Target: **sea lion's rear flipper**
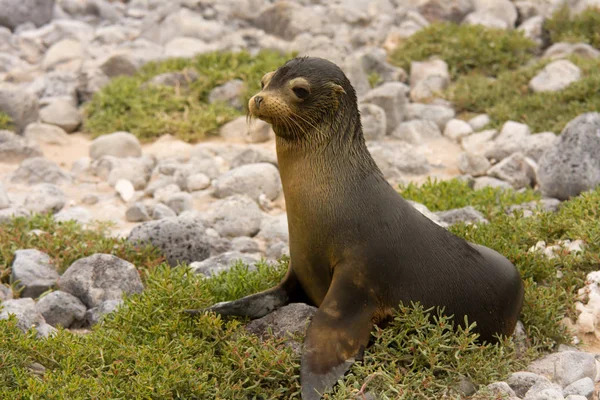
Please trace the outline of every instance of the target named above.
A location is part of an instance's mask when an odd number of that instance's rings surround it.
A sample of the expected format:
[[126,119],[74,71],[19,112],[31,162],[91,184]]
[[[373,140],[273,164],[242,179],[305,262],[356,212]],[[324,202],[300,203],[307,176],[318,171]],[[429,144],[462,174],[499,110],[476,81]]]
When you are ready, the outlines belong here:
[[208,311],[212,311],[220,315],[249,317],[253,319],[262,317],[279,308],[293,301],[304,301],[305,295],[290,265],[286,274],[280,283],[276,286],[261,292],[250,295],[236,300],[217,303],[207,308],[199,309],[185,310],[185,312],[191,315],[201,314]]
[[314,316],[308,329],[303,349],[301,371],[302,400],[319,400],[324,392],[329,390],[348,370],[367,345],[369,341],[375,304],[348,279],[334,277],[331,286],[323,302]]

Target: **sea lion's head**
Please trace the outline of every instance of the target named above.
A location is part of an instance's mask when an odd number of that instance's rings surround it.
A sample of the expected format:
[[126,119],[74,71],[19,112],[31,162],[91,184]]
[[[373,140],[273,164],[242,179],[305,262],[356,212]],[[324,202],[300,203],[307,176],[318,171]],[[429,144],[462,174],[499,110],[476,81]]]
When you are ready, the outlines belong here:
[[[270,123],[278,136],[290,139],[302,137],[337,118],[343,118],[344,111],[350,111],[354,114],[358,115],[355,92],[346,76],[337,65],[325,59],[312,57],[301,57],[290,60],[276,70],[265,74],[261,80],[261,90],[249,100],[248,107],[249,115]],[[346,110],[349,106],[353,110]]]

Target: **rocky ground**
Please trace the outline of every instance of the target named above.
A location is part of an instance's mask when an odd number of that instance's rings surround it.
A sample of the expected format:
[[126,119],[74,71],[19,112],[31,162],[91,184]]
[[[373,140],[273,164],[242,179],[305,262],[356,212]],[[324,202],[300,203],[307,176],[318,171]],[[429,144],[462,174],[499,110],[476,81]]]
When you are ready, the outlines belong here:
[[[458,1],[412,0],[271,2],[267,0],[221,1],[185,0],[174,2],[143,0],[116,2],[96,0],[29,1],[0,0],[0,110],[12,118],[11,129],[0,131],[0,222],[32,213],[52,213],[57,221],[75,220],[84,225],[99,221],[111,222],[110,232],[134,242],[149,242],[160,249],[171,266],[187,262],[195,272],[209,276],[229,268],[235,259],[251,264],[262,258],[274,261],[288,252],[287,223],[271,128],[259,120],[248,126],[242,116],[220,127],[219,135],[192,145],[167,134],[154,141],[141,143],[133,133],[113,132],[94,139],[85,129],[83,106],[113,78],[132,75],[145,63],[173,57],[188,57],[216,50],[282,50],[329,58],[342,66],[357,90],[365,135],[370,151],[390,183],[424,182],[428,179],[466,178],[475,189],[491,186],[517,190],[537,189],[545,196],[541,203],[545,209],[554,211],[566,200],[600,184],[600,114],[590,111],[572,120],[561,132],[535,132],[525,123],[505,120],[498,129],[491,129],[488,115],[458,116],[452,103],[435,96],[451,83],[451,67],[441,58],[412,62],[408,71],[390,64],[385,55],[402,41],[437,20],[519,30],[538,43],[543,43],[542,22],[563,3],[559,1]],[[23,331],[35,324],[42,335],[51,334],[57,325],[76,330],[99,322],[101,315],[118,307],[122,293],[140,293],[144,287],[132,264],[113,256],[98,254],[76,261],[60,277],[46,254],[33,249],[17,249],[11,265],[12,280],[21,291],[16,297],[12,288],[0,285],[4,308],[1,317],[16,313]],[[517,399],[590,399],[600,378],[600,358],[589,352],[568,348],[549,355],[488,389]],[[587,44],[558,43],[540,52],[543,57],[554,59],[528,82],[533,93],[558,92],[581,80],[582,70],[565,57],[576,53],[600,58],[600,51]],[[579,318],[570,324],[574,333],[594,347],[597,330],[599,272],[592,272],[577,307]],[[420,203],[414,206],[445,228],[461,220],[479,225],[488,221],[472,207],[433,213]],[[208,98],[240,107],[240,82],[232,81],[214,89]],[[162,75],[154,84],[172,85],[181,77],[175,73]],[[575,12],[597,3],[582,0],[568,2]],[[530,251],[542,251],[552,258],[553,244],[539,243]],[[585,251],[585,244],[575,241],[563,244],[571,251]],[[374,88],[368,80],[374,73],[380,78]],[[277,325],[279,319],[254,324]],[[41,294],[54,287],[59,288],[35,301]],[[311,314],[302,309],[298,318]]]

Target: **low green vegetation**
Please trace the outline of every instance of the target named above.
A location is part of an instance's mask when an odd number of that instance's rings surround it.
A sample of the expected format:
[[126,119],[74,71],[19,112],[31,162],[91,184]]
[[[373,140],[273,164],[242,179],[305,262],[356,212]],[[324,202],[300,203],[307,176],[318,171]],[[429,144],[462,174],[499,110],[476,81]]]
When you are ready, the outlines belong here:
[[12,119],[7,114],[0,111],[0,130],[10,129],[12,126]]
[[409,71],[411,61],[423,61],[435,56],[447,62],[451,76],[454,79],[461,75],[473,73],[478,73],[484,75],[495,76],[504,71],[516,68],[525,64],[531,59],[536,46],[534,42],[524,37],[520,32],[513,30],[492,29],[477,25],[460,25],[449,23],[437,23],[425,28],[405,40],[390,56],[390,62]]
[[585,43],[592,45],[593,47],[600,48],[600,31],[598,28],[600,25],[600,10],[594,7],[587,9],[581,13],[573,16],[568,5],[565,5],[555,12],[553,16],[544,22],[544,29],[547,30],[552,43],[562,42]]
[[[260,79],[264,74],[277,68],[292,56],[270,51],[262,51],[254,57],[245,52],[235,53],[216,52],[202,55],[189,59],[179,58],[150,63],[142,67],[135,75],[116,78],[95,95],[86,108],[85,129],[96,136],[121,130],[131,132],[144,141],[166,134],[174,135],[186,141],[196,141],[208,135],[216,133],[219,127],[245,112],[223,103],[208,104],[208,95],[212,89],[234,79],[241,79],[246,85],[242,101],[244,108],[248,99],[260,89]],[[153,77],[168,72],[179,72],[192,68],[198,75],[198,79],[177,87],[145,84]]]
[[520,122],[529,125],[533,132],[551,131],[559,134],[567,123],[582,113],[600,110],[600,60],[587,59],[576,56],[571,56],[570,60],[582,69],[582,78],[561,91],[551,92],[533,93],[528,86],[529,81],[551,61],[542,60],[533,65],[524,67],[511,71],[502,72],[495,80],[481,75],[470,75],[461,77],[452,85],[447,94],[448,99],[452,101],[458,113],[487,113],[492,119],[491,127],[498,127],[508,120]]
[[[280,339],[261,340],[245,331],[242,319],[223,319],[212,314],[191,318],[181,312],[187,308],[204,307],[218,301],[230,300],[270,287],[280,280],[287,267],[286,258],[276,265],[259,264],[255,270],[239,264],[229,271],[209,279],[190,274],[186,268],[168,268],[150,248],[136,253],[125,242],[104,238],[104,230],[85,230],[72,223],[57,223],[48,217],[19,218],[8,225],[0,225],[0,266],[6,272],[17,248],[37,248],[48,253],[61,266],[97,251],[111,252],[131,261],[144,273],[146,289],[142,294],[127,297],[125,306],[84,336],[62,330],[54,337],[44,340],[36,339],[34,333],[23,335],[16,327],[14,318],[0,323],[0,398],[58,398],[81,399],[97,398],[224,399],[299,399],[299,357]],[[518,356],[511,339],[494,346],[478,344],[470,329],[453,333],[449,328],[453,322],[447,318],[428,319],[425,315],[438,312],[407,304],[399,309],[391,326],[373,331],[373,343],[365,352],[364,360],[354,365],[329,399],[347,399],[370,390],[394,399],[461,398],[454,389],[464,376],[479,386],[503,378],[512,371],[519,370],[536,355],[569,339],[559,322],[565,316],[575,316],[570,306],[587,273],[600,265],[599,189],[565,202],[557,213],[541,213],[529,218],[501,212],[507,205],[537,198],[534,193],[499,192],[495,189],[474,191],[458,180],[447,182],[430,182],[420,187],[410,185],[401,189],[402,196],[421,202],[433,210],[442,210],[471,204],[486,213],[491,223],[476,226],[460,224],[450,228],[458,235],[498,250],[517,265],[526,283],[525,303],[521,318],[525,325],[531,348]],[[583,239],[587,250],[582,254],[561,253],[553,260],[527,250],[541,239],[552,244],[561,239]],[[33,362],[46,368],[42,376],[31,369]],[[35,228],[48,234],[31,234]]]

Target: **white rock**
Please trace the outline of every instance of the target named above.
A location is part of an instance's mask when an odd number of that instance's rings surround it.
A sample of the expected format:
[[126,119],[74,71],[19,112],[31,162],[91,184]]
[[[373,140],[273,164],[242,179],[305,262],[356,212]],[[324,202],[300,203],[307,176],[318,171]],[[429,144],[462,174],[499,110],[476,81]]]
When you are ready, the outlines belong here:
[[282,190],[281,181],[278,169],[270,163],[259,163],[255,164],[248,164],[231,170],[217,179],[215,186],[215,197],[220,198],[228,197],[235,194],[244,194],[257,201],[260,194],[264,193],[270,200],[274,200],[278,197]]
[[434,139],[442,137],[439,127],[432,121],[426,120],[411,120],[403,122],[392,132],[391,136],[397,139],[413,144],[422,144],[425,139]]
[[206,189],[211,186],[211,179],[206,175],[202,173],[197,173],[187,177],[187,188],[189,192],[196,191]]
[[454,119],[448,121],[444,130],[444,135],[450,139],[455,141],[459,141],[463,138],[473,133],[473,129],[469,123],[462,120]]
[[38,143],[61,145],[65,145],[69,143],[69,137],[65,130],[58,126],[49,124],[35,122],[28,125],[25,129],[23,136]]
[[169,41],[165,46],[165,56],[171,58],[176,58],[181,57],[186,58],[190,58],[200,54],[208,53],[215,50],[215,46],[208,44],[201,40],[187,37],[178,37]]
[[490,129],[492,130],[487,130],[470,135],[462,139],[461,144],[464,150],[470,153],[477,154],[484,154],[490,149],[494,148],[494,144],[493,139],[498,135],[498,131],[494,129]]
[[474,153],[462,152],[459,157],[459,169],[462,173],[470,175],[474,177],[485,175],[490,168],[491,168],[491,164],[486,157],[480,154],[472,154]]
[[493,146],[485,152],[486,158],[500,161],[518,151],[522,151],[525,146],[525,144],[531,134],[530,128],[526,125],[512,121],[507,121],[503,126],[500,132],[493,142]]
[[558,60],[549,64],[530,81],[529,84],[530,89],[535,92],[545,92],[558,91],[566,88],[574,82],[578,81],[581,77],[581,69],[568,60]]
[[85,53],[82,45],[78,40],[66,39],[55,44],[47,50],[47,51],[42,62],[42,67],[46,70],[50,70],[57,67],[62,64],[75,60],[80,61],[84,58]]
[[481,114],[475,117],[474,117],[467,122],[471,125],[473,131],[477,132],[480,131],[488,125],[491,121],[490,117],[486,114]]
[[90,146],[90,157],[95,160],[101,158],[102,156],[109,155],[122,158],[127,157],[139,157],[143,154],[139,140],[133,134],[126,132],[114,132],[114,133],[103,135],[93,140]]
[[471,13],[463,20],[463,24],[472,25],[481,25],[489,28],[500,29],[508,29],[508,24],[503,20],[485,11],[477,11]]
[[123,201],[127,203],[132,199],[135,193],[135,189],[132,183],[129,180],[121,179],[115,183],[115,189]]
[[445,61],[437,59],[423,61],[415,61],[411,62],[411,72],[410,76],[411,94],[411,98],[416,101],[424,100],[430,98],[446,89],[450,82],[450,76],[447,63]]
[[40,117],[43,122],[48,124],[55,125],[63,129],[67,132],[74,132],[82,124],[82,117],[79,111],[72,105],[70,101],[62,99],[58,99],[53,101],[47,106],[40,110]]

